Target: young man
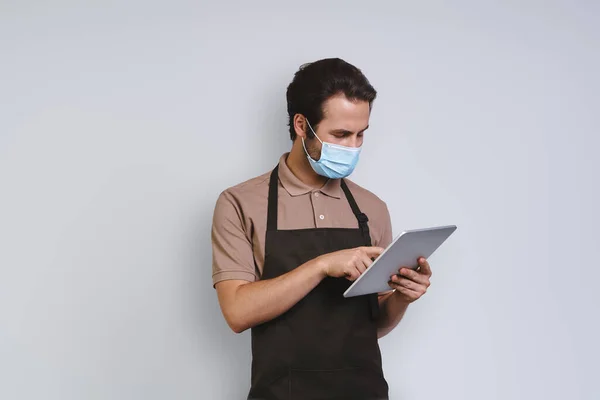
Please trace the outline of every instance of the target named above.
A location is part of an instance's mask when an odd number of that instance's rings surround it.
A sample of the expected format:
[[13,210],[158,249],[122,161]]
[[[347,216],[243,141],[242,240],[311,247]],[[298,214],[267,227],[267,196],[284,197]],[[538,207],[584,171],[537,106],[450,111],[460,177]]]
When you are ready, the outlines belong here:
[[392,240],[391,222],[386,204],[373,194],[344,177],[352,173],[358,161],[376,92],[359,69],[340,59],[325,59],[302,66],[287,89],[289,129],[293,144],[290,152],[282,155],[276,169],[226,190],[220,195],[215,208],[212,231],[213,259],[213,279],[222,312],[231,329],[238,333],[251,327],[252,341],[252,364],[251,387],[248,399],[388,399],[388,385],[383,375],[378,339],[388,333],[399,323],[409,304],[424,294],[430,283],[431,269],[424,259],[419,260],[418,271],[399,267],[399,274],[390,277],[390,292],[344,299],[342,294]]

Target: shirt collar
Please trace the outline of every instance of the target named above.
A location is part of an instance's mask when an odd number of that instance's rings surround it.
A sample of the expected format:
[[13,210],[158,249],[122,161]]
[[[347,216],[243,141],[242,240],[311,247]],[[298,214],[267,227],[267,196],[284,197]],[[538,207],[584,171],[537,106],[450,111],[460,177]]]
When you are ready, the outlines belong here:
[[[292,196],[300,196],[314,191],[314,188],[307,185],[294,175],[287,165],[286,161],[289,153],[286,153],[281,156],[279,163],[279,178],[282,185],[287,192]],[[328,179],[324,185],[324,186],[317,190],[328,196],[339,199],[341,194],[341,179]]]

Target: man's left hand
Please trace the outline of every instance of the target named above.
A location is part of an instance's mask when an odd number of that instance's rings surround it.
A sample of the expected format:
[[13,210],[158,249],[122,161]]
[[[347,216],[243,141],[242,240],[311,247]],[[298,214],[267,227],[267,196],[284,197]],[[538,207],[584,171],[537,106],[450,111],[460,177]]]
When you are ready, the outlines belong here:
[[418,261],[418,268],[415,270],[405,267],[401,267],[398,274],[392,276],[389,284],[391,288],[396,289],[395,296],[399,296],[408,303],[411,303],[420,298],[424,294],[425,294],[430,285],[430,280],[432,273],[429,264],[425,258],[421,257]]

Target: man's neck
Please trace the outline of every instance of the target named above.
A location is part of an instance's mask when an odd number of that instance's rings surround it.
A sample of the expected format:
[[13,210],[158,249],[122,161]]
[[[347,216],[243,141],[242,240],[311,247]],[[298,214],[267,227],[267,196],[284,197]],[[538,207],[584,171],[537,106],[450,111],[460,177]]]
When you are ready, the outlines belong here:
[[286,161],[287,166],[295,176],[308,186],[315,188],[321,188],[327,182],[327,178],[317,174],[310,165],[300,139],[299,137],[294,143]]

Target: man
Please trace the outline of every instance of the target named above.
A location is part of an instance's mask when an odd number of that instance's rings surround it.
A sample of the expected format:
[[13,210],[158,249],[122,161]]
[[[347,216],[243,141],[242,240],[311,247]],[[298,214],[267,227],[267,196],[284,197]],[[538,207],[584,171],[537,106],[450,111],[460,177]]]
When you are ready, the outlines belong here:
[[213,279],[222,312],[231,329],[238,333],[250,328],[252,339],[252,372],[249,399],[388,399],[388,385],[383,375],[378,339],[388,333],[399,323],[409,304],[424,294],[430,283],[431,270],[427,262],[420,258],[418,270],[399,268],[399,273],[389,278],[391,290],[385,293],[346,298],[341,295],[392,240],[391,222],[386,204],[373,194],[345,178],[353,171],[358,161],[376,92],[359,69],[340,59],[325,59],[302,66],[287,89],[289,129],[293,144],[290,152],[283,155],[274,170],[221,192],[215,208],[212,231],[213,251]]

